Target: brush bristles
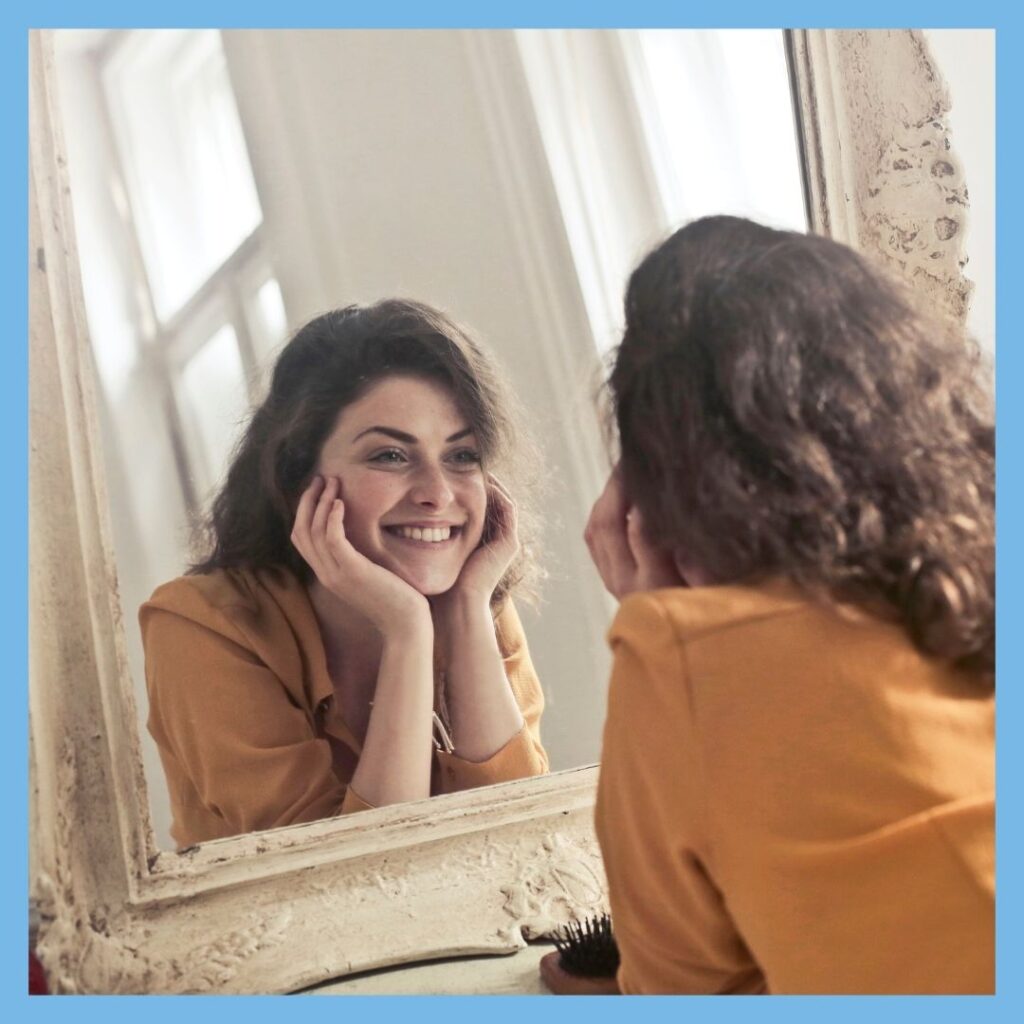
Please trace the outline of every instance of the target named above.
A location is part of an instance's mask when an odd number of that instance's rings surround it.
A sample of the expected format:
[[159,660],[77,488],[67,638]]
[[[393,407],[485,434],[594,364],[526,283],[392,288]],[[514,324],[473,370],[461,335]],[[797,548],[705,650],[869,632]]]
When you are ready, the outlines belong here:
[[580,922],[571,922],[554,936],[554,944],[560,955],[560,965],[567,973],[582,977],[602,978],[615,976],[620,962],[619,951],[612,932],[610,915],[602,914]]

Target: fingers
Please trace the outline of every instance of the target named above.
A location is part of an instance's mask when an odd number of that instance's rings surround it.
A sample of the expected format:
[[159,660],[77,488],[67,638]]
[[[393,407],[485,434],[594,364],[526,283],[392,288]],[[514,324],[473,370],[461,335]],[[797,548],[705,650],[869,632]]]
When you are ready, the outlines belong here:
[[312,540],[310,536],[310,525],[320,497],[324,489],[325,483],[322,477],[315,476],[303,493],[298,504],[290,540],[308,563],[315,555]]
[[657,567],[661,564],[662,558],[659,552],[649,543],[644,532],[642,513],[637,507],[631,507],[626,514],[626,541],[629,548],[631,557],[636,567],[637,587],[643,587],[646,580],[655,576]]
[[327,554],[326,531],[327,520],[333,505],[333,501],[337,498],[339,485],[336,477],[328,477],[315,507],[310,526],[310,536],[316,550],[322,557]]
[[489,543],[494,543],[500,540],[511,538],[518,544],[517,530],[518,520],[518,509],[515,501],[505,486],[492,474],[488,474],[488,514],[491,518],[493,526]]
[[640,508],[632,507],[627,513],[627,541],[637,567],[636,588],[644,590],[678,586],[683,582],[672,556],[653,545],[648,538]]
[[322,583],[326,584],[336,571],[339,557],[344,555],[345,536],[343,524],[344,516],[344,504],[338,496],[341,482],[335,477],[325,479],[318,476],[310,483],[300,500],[291,537],[293,544],[313,570]]
[[602,494],[594,506],[584,534],[591,556],[606,587],[612,595],[620,599],[633,591],[681,586],[682,579],[672,557],[651,543],[639,508],[628,504],[617,466],[613,471]]
[[339,498],[333,498],[325,525],[325,542],[327,550],[336,563],[342,560],[345,556],[349,547],[344,528],[344,521],[345,509],[344,502]]
[[[329,534],[329,521],[339,499],[338,494],[342,484],[337,477],[328,477],[323,493],[316,504],[316,509],[309,531],[318,558],[328,571],[332,572],[337,566],[337,544],[332,542],[332,538]],[[335,517],[335,531],[339,527]],[[340,535],[344,538],[344,527]]]
[[626,512],[626,538],[635,561],[640,564],[649,558],[653,551],[644,533],[642,514],[638,508],[632,507]]
[[627,506],[620,479],[614,471],[609,478],[604,490],[594,505],[584,533],[584,538],[596,567],[606,587],[613,596],[619,597],[631,587],[630,582],[636,575],[637,566],[627,536]]

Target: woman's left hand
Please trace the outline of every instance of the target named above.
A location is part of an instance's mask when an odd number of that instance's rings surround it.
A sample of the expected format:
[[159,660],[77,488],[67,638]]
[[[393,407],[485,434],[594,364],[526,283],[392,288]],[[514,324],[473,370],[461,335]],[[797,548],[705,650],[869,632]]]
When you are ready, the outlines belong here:
[[487,489],[488,493],[486,537],[467,559],[453,588],[448,593],[452,596],[489,603],[492,594],[519,550],[517,507],[514,500],[506,489],[491,473],[487,475]]
[[673,559],[653,546],[646,537],[639,508],[629,505],[623,488],[620,470],[615,466],[603,491],[594,505],[584,532],[584,538],[596,567],[608,591],[619,601],[631,592],[686,585]]

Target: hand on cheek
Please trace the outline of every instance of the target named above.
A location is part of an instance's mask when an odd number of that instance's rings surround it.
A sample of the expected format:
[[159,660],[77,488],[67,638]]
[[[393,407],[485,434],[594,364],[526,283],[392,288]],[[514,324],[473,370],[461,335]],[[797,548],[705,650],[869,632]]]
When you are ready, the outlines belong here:
[[596,567],[608,591],[619,600],[632,592],[685,585],[671,557],[660,551],[648,541],[639,509],[628,504],[622,484],[621,475],[617,467],[611,474],[603,492],[594,505],[584,533],[584,538]]
[[491,473],[487,476],[487,504],[486,519],[481,542],[467,559],[452,590],[452,594],[475,597],[487,603],[519,550],[518,525],[518,515],[515,502],[508,491]]
[[385,636],[406,626],[410,617],[429,613],[429,607],[424,597],[398,576],[367,558],[353,547],[346,535],[344,526],[345,508],[339,479],[335,477],[324,478],[316,476],[300,499],[291,536],[292,542],[324,587],[371,622]]

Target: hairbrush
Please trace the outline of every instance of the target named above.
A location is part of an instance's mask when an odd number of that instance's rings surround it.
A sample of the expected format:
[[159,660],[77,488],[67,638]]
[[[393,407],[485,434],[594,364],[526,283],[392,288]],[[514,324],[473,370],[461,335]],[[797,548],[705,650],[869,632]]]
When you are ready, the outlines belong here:
[[560,955],[559,964],[566,973],[579,977],[594,978],[614,978],[620,963],[620,955],[612,930],[610,915],[605,913],[580,921],[571,922],[554,935],[554,945]]

